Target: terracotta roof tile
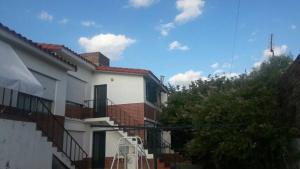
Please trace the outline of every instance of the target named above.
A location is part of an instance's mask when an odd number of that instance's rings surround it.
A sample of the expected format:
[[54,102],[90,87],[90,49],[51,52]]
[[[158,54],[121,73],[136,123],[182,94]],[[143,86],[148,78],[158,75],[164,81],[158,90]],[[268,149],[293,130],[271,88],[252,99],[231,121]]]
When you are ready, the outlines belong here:
[[94,63],[83,57],[79,54],[75,52],[69,48],[63,45],[55,44],[42,43],[38,43],[38,45],[42,48],[46,50],[48,50],[52,52],[56,52],[62,49],[65,49],[72,53],[84,61],[88,63],[94,65],[92,66],[97,66]]
[[114,67],[102,66],[98,66],[97,65],[96,70],[107,72],[123,73],[130,74],[146,75],[148,75],[152,72],[151,71],[143,69],[136,69],[130,68]]
[[63,45],[51,44],[42,43],[38,43],[38,46],[44,49],[46,49],[52,51],[57,51],[61,50],[64,46]]
[[74,68],[77,69],[77,66],[74,64],[66,60],[59,56],[54,54],[52,51],[45,49],[38,45],[40,44],[36,43],[20,34],[9,28],[1,23],[0,24],[0,29],[2,29],[8,33],[11,34],[21,40],[22,40],[27,43],[47,53],[51,55],[57,59]]

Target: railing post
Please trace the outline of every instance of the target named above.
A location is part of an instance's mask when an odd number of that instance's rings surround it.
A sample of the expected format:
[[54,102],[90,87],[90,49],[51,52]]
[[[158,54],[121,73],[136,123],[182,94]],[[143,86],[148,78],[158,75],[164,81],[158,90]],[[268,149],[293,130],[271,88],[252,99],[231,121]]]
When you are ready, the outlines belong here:
[[76,164],[76,146],[77,146],[75,142],[74,147],[74,161]]
[[70,158],[72,162],[72,137],[70,140]]
[[[66,134],[66,139],[65,144],[66,150],[65,150],[68,157],[68,134]],[[64,133],[65,135],[65,130]]]
[[54,135],[55,126],[54,119],[51,119],[52,123],[52,137],[53,143],[57,144],[55,142],[56,139]]
[[47,115],[47,121],[46,119],[47,123],[46,122],[47,129],[46,130],[48,134],[49,132],[49,124],[50,116],[50,112],[48,112]]
[[9,106],[12,107],[12,100],[13,94],[13,90],[10,90],[10,101]]
[[2,103],[3,106],[4,104],[5,94],[5,90],[7,89],[3,88]]

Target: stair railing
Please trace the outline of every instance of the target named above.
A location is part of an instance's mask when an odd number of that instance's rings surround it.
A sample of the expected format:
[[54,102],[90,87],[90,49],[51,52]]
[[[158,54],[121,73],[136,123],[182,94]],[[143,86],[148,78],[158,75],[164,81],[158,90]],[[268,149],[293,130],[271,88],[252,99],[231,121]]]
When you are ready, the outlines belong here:
[[[105,108],[106,112],[105,113],[105,117],[110,117],[110,119],[114,121],[118,126],[122,126],[122,129],[126,132],[127,132],[129,136],[139,136],[143,138],[144,133],[143,129],[138,129],[133,127],[139,126],[143,126],[143,123],[137,120],[136,119],[132,114],[133,113],[135,113],[124,109],[121,105],[116,104],[111,100],[107,98],[106,101]],[[95,116],[96,108],[95,110],[96,101],[94,100],[85,100],[85,107],[88,108],[93,108],[94,110],[94,114]]]
[[46,136],[48,140],[52,142],[54,146],[56,146],[59,152],[61,152],[70,160],[72,165],[74,165],[76,169],[82,169],[86,168],[88,161],[87,162],[88,155],[78,142],[74,138],[64,126],[64,119],[54,115],[51,111],[50,107],[46,104],[52,103],[45,99],[35,96],[16,91],[10,89],[2,88],[2,95],[0,104],[1,110],[1,115],[5,114],[7,116],[14,115],[20,115],[26,118],[30,121],[35,122],[37,126],[37,129],[41,131],[42,135]]

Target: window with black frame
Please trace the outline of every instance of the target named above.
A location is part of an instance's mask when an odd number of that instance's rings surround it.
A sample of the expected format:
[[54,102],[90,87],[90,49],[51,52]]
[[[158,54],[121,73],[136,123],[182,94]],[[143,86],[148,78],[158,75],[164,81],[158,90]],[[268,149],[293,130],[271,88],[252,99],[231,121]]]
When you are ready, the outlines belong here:
[[39,98],[37,98],[37,97],[22,93],[18,93],[17,104],[17,108],[23,110],[28,111],[39,112],[46,113],[49,111],[51,111],[52,103],[52,101],[47,99]]
[[154,83],[149,80],[147,80],[146,83],[146,97],[147,101],[152,102],[150,103],[156,104],[157,102],[157,86],[154,84],[156,83]]

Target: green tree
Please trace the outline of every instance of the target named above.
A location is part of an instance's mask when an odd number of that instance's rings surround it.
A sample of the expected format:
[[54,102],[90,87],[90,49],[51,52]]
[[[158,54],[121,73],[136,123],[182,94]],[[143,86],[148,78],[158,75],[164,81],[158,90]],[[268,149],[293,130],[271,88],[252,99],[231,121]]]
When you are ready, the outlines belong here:
[[[195,131],[186,133],[188,139],[179,136],[186,131],[174,132],[172,134],[184,141],[177,145],[177,149],[183,151],[195,161],[201,163],[205,168],[220,169],[246,169],[250,168],[263,169],[277,169],[285,168],[290,165],[292,153],[289,148],[295,129],[289,124],[293,122],[290,119],[282,118],[282,113],[289,113],[283,111],[278,101],[278,81],[291,63],[292,59],[288,57],[283,56],[271,58],[249,74],[240,75],[238,78],[214,77],[207,81],[199,80],[192,83],[188,89],[177,90],[171,86],[171,92],[168,103],[168,107],[164,108],[162,122],[166,124],[180,125],[185,124],[193,124]],[[179,145],[184,149],[179,149]]]

